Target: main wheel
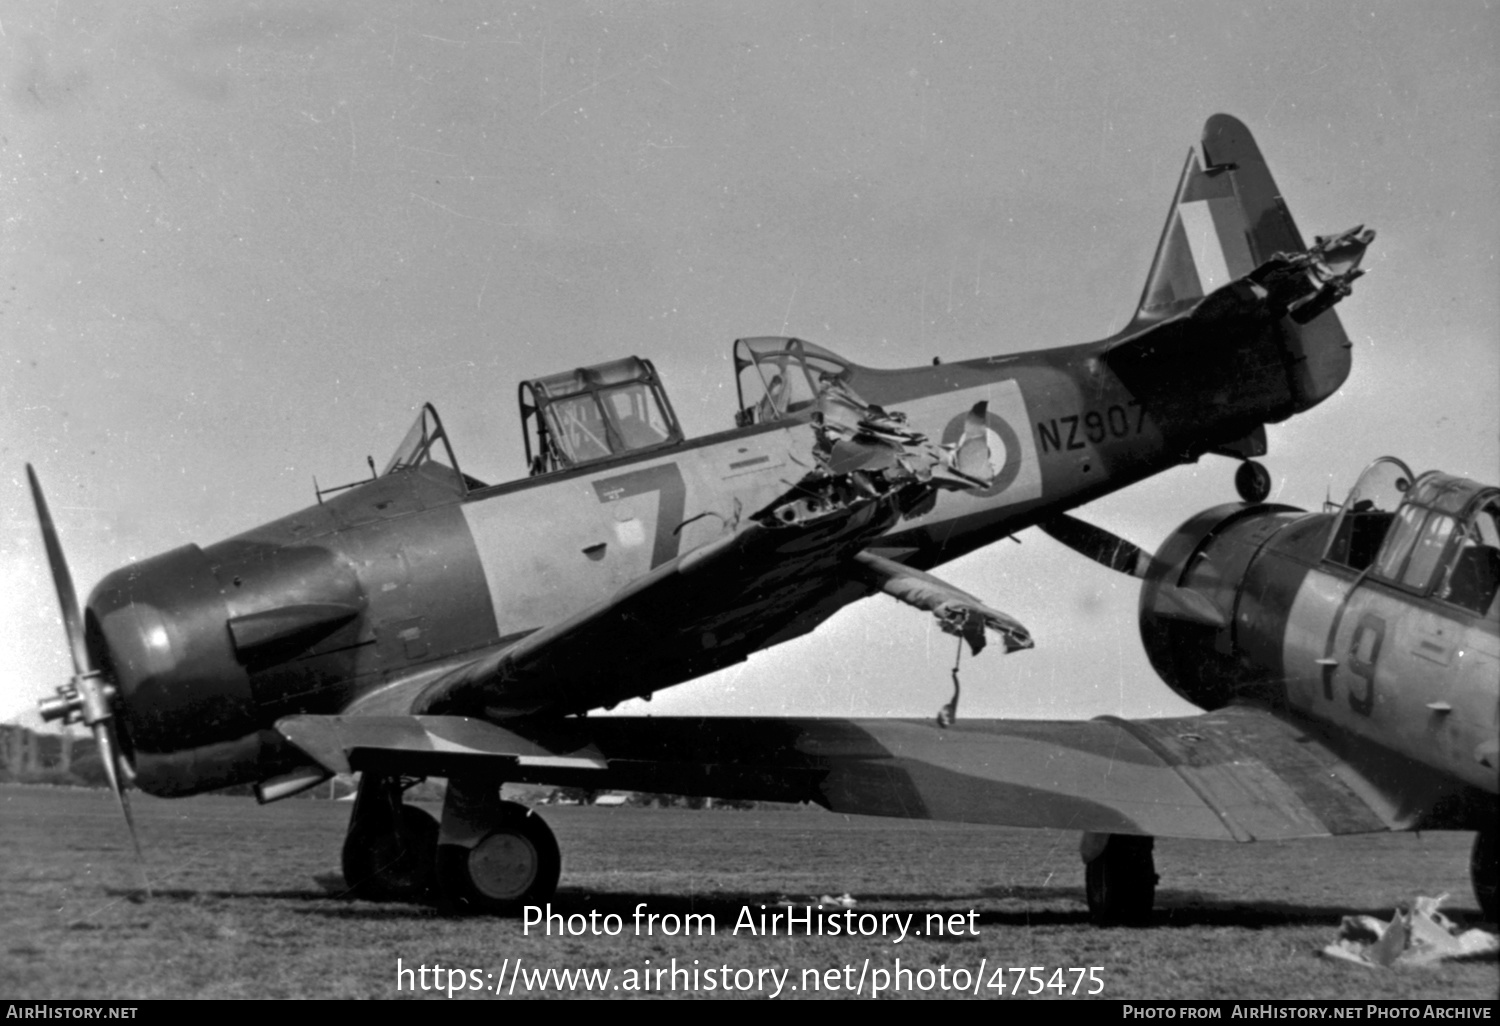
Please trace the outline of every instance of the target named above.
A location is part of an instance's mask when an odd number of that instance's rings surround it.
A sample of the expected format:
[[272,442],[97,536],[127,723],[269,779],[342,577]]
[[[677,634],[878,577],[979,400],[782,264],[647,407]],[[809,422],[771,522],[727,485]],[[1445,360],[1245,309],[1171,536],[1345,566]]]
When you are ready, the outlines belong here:
[[1493,825],[1477,834],[1471,852],[1471,882],[1485,919],[1489,923],[1500,922],[1500,830]]
[[1154,891],[1159,878],[1155,872],[1153,854],[1154,838],[1128,835],[1111,835],[1100,854],[1086,864],[1086,895],[1091,918],[1096,925],[1144,925],[1149,922],[1154,902]]
[[488,832],[474,846],[442,845],[438,853],[438,877],[445,896],[453,906],[507,916],[520,915],[524,906],[548,900],[556,890],[561,868],[560,851],[553,833],[542,818],[524,807],[506,801]]
[[1235,486],[1244,502],[1256,504],[1264,502],[1271,492],[1271,477],[1264,465],[1248,460],[1242,462],[1235,475]]
[[373,824],[354,822],[346,838],[342,852],[342,866],[346,883],[356,897],[376,901],[421,901],[430,895],[436,879],[435,869],[439,828],[434,817],[422,809],[402,804],[399,809],[400,823],[396,830],[382,829]]

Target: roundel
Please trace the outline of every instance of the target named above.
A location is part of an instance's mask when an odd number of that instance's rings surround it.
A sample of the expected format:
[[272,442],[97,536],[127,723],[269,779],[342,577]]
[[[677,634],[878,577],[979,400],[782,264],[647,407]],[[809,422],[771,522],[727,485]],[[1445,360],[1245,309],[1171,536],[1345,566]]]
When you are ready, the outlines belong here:
[[[991,466],[997,468],[992,484],[985,488],[968,490],[966,494],[980,498],[988,498],[998,495],[1011,485],[1020,473],[1022,462],[1022,452],[1020,442],[1013,428],[1002,418],[993,412],[986,411],[986,432]],[[944,445],[955,445],[962,436],[968,413],[953,418],[944,429],[941,440]]]

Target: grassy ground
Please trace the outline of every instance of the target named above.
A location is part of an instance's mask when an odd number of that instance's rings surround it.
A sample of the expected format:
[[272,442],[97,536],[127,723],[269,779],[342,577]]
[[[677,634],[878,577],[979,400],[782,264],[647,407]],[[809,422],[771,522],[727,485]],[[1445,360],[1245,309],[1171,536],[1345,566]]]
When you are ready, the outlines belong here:
[[[123,825],[106,792],[15,786],[0,789],[0,997],[395,997],[397,966],[469,970],[500,975],[521,959],[525,969],[610,968],[612,984],[629,983],[628,971],[698,965],[700,993],[707,993],[704,969],[791,969],[788,985],[806,985],[802,970],[854,969],[838,986],[852,985],[869,959],[865,994],[881,969],[986,969],[982,984],[993,982],[995,966],[1103,967],[1104,996],[1119,998],[1493,998],[1500,978],[1495,961],[1381,972],[1318,957],[1346,913],[1383,915],[1415,893],[1453,893],[1448,909],[1458,920],[1478,918],[1466,873],[1470,835],[1374,836],[1319,842],[1240,846],[1158,841],[1158,917],[1150,929],[1094,929],[1086,921],[1076,835],[852,818],[811,810],[756,812],[575,808],[546,811],[564,851],[564,877],[553,911],[621,916],[624,932],[618,937],[524,935],[519,921],[443,918],[423,906],[369,904],[339,897],[338,853],[350,805],[295,800],[260,809],[251,800],[209,797],[169,802],[136,796],[135,807],[157,896],[146,902],[131,900],[138,878]],[[978,935],[943,937],[752,936],[730,932],[742,908],[847,891],[856,898],[855,913],[946,914],[973,912]],[[635,936],[631,916],[641,901],[657,914],[714,914],[715,937]]]

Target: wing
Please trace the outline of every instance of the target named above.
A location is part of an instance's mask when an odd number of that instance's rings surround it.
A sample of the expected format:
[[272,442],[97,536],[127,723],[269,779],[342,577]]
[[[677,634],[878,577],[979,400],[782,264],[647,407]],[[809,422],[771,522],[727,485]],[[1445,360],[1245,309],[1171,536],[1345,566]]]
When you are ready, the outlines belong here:
[[[496,725],[459,717],[338,718],[297,716],[278,722],[277,729],[329,773],[360,769],[441,777],[487,770],[515,782],[815,803],[838,812],[997,825],[1239,841],[1301,838],[1426,826],[1469,829],[1495,812],[1454,783],[1385,757],[1373,773],[1365,757],[1262,710],[1237,708],[1195,717],[1134,721],[1106,718],[1086,722],[974,720],[941,729],[928,722],[896,720],[602,717]],[[1416,809],[1449,808],[1443,821],[1413,818]]]

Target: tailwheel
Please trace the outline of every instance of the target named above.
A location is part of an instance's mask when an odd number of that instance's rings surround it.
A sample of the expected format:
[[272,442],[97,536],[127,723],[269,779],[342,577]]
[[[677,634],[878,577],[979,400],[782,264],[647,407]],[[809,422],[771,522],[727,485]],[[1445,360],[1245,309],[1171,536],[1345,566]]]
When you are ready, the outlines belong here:
[[1159,879],[1154,869],[1154,838],[1147,836],[1084,834],[1081,850],[1086,863],[1086,896],[1091,919],[1096,925],[1107,926],[1116,925],[1139,926],[1149,923],[1154,902],[1155,887]]
[[1235,485],[1238,493],[1245,502],[1255,504],[1263,503],[1269,496],[1271,489],[1271,477],[1265,466],[1250,460],[1244,460],[1235,473]]
[[1477,834],[1472,848],[1470,866],[1471,882],[1485,920],[1491,923],[1500,922],[1500,829],[1492,824]]
[[543,819],[524,806],[500,800],[488,811],[486,829],[471,846],[444,844],[438,848],[438,880],[444,896],[452,907],[507,916],[521,915],[523,907],[545,901],[555,892],[561,869],[560,849],[552,832]]
[[403,786],[398,779],[368,775],[362,779],[342,853],[342,868],[347,886],[355,897],[375,901],[423,901],[431,895],[436,879],[435,869],[439,828],[436,819],[424,810],[402,803]]

